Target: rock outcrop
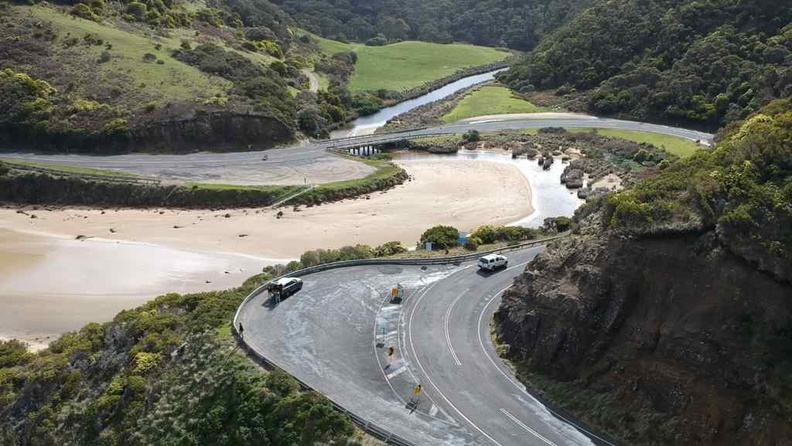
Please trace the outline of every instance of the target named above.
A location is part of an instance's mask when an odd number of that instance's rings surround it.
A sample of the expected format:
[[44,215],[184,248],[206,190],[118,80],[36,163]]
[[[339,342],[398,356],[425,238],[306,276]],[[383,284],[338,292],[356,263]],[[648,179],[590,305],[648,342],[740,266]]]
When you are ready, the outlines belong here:
[[179,152],[201,150],[247,150],[249,145],[258,149],[272,147],[277,144],[288,141],[294,137],[294,130],[280,120],[270,115],[257,113],[205,112],[197,112],[194,116],[188,119],[155,123],[132,130],[130,147],[139,150],[172,151]]
[[539,387],[564,386],[565,392],[547,395],[553,402],[631,444],[792,444],[792,285],[736,255],[722,245],[714,231],[638,238],[601,234],[575,235],[550,247],[529,264],[526,271],[505,294],[495,318],[497,336],[520,373],[522,379]]

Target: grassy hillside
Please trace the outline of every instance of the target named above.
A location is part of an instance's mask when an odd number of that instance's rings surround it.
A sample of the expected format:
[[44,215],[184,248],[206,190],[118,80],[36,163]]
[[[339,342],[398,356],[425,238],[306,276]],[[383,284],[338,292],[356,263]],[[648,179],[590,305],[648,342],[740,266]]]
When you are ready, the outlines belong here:
[[267,11],[264,4],[249,5],[243,1],[227,0],[208,8],[200,3],[156,3],[107,6],[103,1],[73,6],[42,3],[30,6],[0,3],[0,145],[18,148],[99,152],[104,153],[133,150],[179,151],[201,149],[221,150],[273,146],[293,139],[299,130],[311,136],[323,136],[332,124],[345,120],[354,103],[344,92],[319,96],[309,93],[309,81],[302,72],[307,55],[320,52],[293,40],[285,25],[278,24],[278,12]]
[[[111,24],[104,24],[64,14],[53,8],[40,6],[16,8],[15,17],[29,17],[51,23],[56,34],[56,40],[64,40],[71,36],[78,37],[89,35],[103,41],[103,45],[65,47],[57,44],[52,49],[51,60],[61,66],[60,72],[53,72],[51,76],[64,77],[64,81],[74,84],[76,92],[86,96],[95,94],[95,88],[119,88],[126,93],[121,97],[129,106],[142,105],[145,100],[156,100],[163,104],[169,100],[198,101],[216,96],[225,96],[232,83],[217,76],[209,75],[172,57],[171,51],[180,47],[180,40],[141,32],[129,24],[125,30]],[[155,55],[164,64],[145,62],[144,56],[149,53]],[[97,63],[105,50],[110,56],[110,60],[104,63]]]
[[510,53],[491,48],[462,44],[441,44],[413,41],[406,41],[383,46],[368,46],[361,44],[349,44],[313,36],[322,51],[329,56],[344,52],[357,52],[357,61],[348,85],[352,92],[385,90],[402,91],[417,87],[429,82],[450,76],[462,69],[495,63],[504,60]]
[[443,120],[448,123],[472,117],[479,116],[501,114],[534,113],[542,111],[542,109],[527,101],[514,96],[511,90],[507,88],[498,86],[485,86],[473,92],[461,100],[457,106],[449,113],[443,116]]

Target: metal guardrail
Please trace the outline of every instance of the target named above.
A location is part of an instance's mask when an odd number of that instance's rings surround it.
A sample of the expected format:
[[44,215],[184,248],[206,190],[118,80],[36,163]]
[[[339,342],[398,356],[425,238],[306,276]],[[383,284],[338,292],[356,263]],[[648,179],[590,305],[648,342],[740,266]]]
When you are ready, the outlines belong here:
[[[366,259],[334,262],[306,268],[292,272],[271,280],[258,287],[245,298],[239,306],[232,321],[232,332],[237,338],[242,348],[264,366],[271,369],[278,369],[286,373],[286,369],[275,362],[267,358],[248,345],[244,338],[239,337],[238,326],[239,316],[243,307],[251,300],[263,292],[273,281],[283,277],[299,277],[327,270],[347,267],[369,265],[418,265],[459,264],[492,253],[512,251],[542,244],[568,236],[569,232],[560,235],[476,253],[461,256],[430,258],[398,259]],[[371,422],[351,411],[325,395],[326,397],[336,409],[348,415],[359,428],[389,444],[399,446],[419,446]],[[293,376],[304,390],[320,392],[298,378]]]
[[327,144],[326,150],[331,151],[350,148],[359,147],[367,145],[373,145],[389,143],[412,139],[437,137],[457,133],[456,131],[437,131],[423,134],[423,130],[411,130],[406,132],[391,133],[376,135],[369,135],[333,140],[323,141],[322,144]]

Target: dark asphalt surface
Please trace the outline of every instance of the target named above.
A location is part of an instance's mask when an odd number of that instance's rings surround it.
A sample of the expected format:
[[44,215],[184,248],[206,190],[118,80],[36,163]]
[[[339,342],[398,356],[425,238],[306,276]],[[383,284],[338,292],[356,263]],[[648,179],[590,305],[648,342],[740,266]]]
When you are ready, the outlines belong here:
[[[304,276],[304,289],[277,306],[267,305],[266,296],[257,296],[241,308],[239,317],[245,328],[245,341],[255,350],[355,414],[415,443],[425,445],[578,445],[593,444],[590,439],[575,427],[555,416],[526,392],[496,355],[489,333],[489,322],[503,291],[542,248],[538,247],[507,254],[510,268],[490,274],[479,273],[473,261],[457,266],[361,266],[331,270]],[[399,282],[406,288],[406,298],[402,305],[388,304],[388,291]],[[423,386],[418,410],[412,415],[405,407],[417,382]],[[394,346],[398,354],[389,366],[385,352],[388,346]]]
[[[135,153],[109,156],[34,153],[30,152],[0,152],[0,159],[19,160],[98,169],[114,170],[176,181],[206,181],[233,184],[302,184],[304,176],[308,183],[320,183],[324,181],[310,178],[318,170],[327,165],[331,175],[336,172],[348,179],[355,174],[354,168],[344,163],[357,164],[330,155],[325,149],[332,147],[358,146],[402,139],[404,135],[377,134],[346,139],[313,142],[304,146],[267,150],[268,161],[262,161],[262,151],[222,153],[205,152],[177,155],[168,155]],[[571,128],[590,127],[653,132],[695,140],[711,141],[713,135],[680,128],[579,115],[560,114],[554,117],[517,118],[511,117],[474,118],[445,126],[409,132],[407,137],[414,138],[428,135],[461,133],[473,129],[483,132],[491,132],[510,129],[530,129],[546,127],[564,127]],[[358,172],[357,176],[364,176],[369,172]]]

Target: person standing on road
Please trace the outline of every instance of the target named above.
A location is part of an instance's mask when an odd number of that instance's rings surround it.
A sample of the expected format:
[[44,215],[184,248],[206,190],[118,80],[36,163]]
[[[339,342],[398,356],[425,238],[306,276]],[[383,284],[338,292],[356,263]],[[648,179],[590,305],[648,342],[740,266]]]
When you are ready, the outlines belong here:
[[395,353],[395,348],[392,346],[387,349],[387,364],[385,368],[387,369],[391,367],[393,362],[393,360]]
[[238,331],[240,338],[243,339],[244,337],[244,329],[242,323],[240,322],[239,324]]

